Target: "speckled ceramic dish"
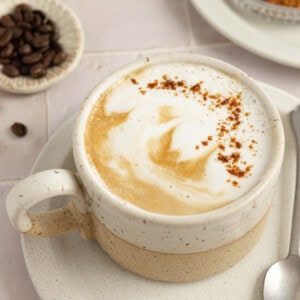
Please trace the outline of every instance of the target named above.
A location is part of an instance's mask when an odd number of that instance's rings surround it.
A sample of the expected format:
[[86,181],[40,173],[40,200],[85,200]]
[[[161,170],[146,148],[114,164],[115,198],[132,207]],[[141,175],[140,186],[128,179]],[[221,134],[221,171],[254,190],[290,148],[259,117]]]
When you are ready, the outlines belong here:
[[284,22],[276,20],[269,21],[265,18],[257,14],[246,11],[230,4],[230,1],[220,0],[212,0],[208,1],[196,0],[190,0],[197,11],[202,15],[205,20],[219,32],[234,43],[257,55],[275,62],[295,68],[300,68],[300,39],[298,37],[300,33],[300,27],[298,23]]
[[[80,22],[73,12],[58,0],[2,0],[0,3],[0,16],[4,15],[12,11],[15,5],[22,3],[26,3],[37,9],[44,11],[47,15],[56,25],[60,37],[59,41],[68,56],[65,62],[59,66],[51,67],[48,71],[46,76],[39,79],[33,79],[29,77],[20,76],[14,78],[10,78],[0,72],[0,89],[14,93],[25,94],[38,92],[46,89],[66,77],[77,65],[82,55],[84,44],[84,39],[82,27]],[[3,68],[1,64],[0,69]]]
[[[125,270],[108,257],[95,241],[84,241],[78,233],[70,233],[59,237],[49,238],[38,238],[26,236],[22,236],[22,246],[29,273],[41,299],[92,299],[131,299],[218,299],[247,300],[262,299],[262,289],[265,271],[274,262],[286,256],[288,250],[293,202],[295,171],[295,153],[293,136],[288,121],[288,113],[300,103],[297,99],[279,90],[264,84],[259,84],[274,102],[281,114],[285,129],[286,143],[286,149],[284,162],[266,229],[262,238],[253,250],[238,264],[224,272],[204,280],[190,283],[179,284],[159,282],[143,278]],[[32,171],[34,173],[53,168],[65,168],[75,171],[72,153],[72,135],[74,119],[67,122],[51,139],[38,158]],[[43,202],[35,209],[39,211],[46,211],[62,206],[66,199],[59,198],[55,201]]]
[[237,6],[250,12],[258,14],[271,19],[274,19],[286,21],[294,21],[292,22],[300,21],[300,10],[299,8],[289,7],[282,5],[276,5],[265,1],[259,0],[227,0],[227,1],[232,3]]

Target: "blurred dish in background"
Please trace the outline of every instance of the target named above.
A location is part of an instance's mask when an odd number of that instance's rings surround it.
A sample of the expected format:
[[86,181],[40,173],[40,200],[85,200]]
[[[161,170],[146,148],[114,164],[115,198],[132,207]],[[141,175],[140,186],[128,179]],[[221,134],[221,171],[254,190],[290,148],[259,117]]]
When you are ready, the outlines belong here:
[[238,6],[243,9],[244,9],[253,13],[259,14],[268,18],[287,21],[291,21],[295,22],[300,21],[300,0],[227,0],[228,2]]
[[[208,1],[196,0],[190,0],[197,11],[202,15],[205,20],[219,32],[236,44],[260,56],[281,64],[300,69],[300,38],[296,38],[300,36],[300,22],[291,22],[266,18],[262,18],[262,16],[255,13],[252,13],[231,3],[239,0],[212,0]],[[247,2],[265,2],[262,0],[240,0]],[[300,11],[300,9],[286,7],[289,9]],[[278,5],[270,4],[271,6],[282,7]]]

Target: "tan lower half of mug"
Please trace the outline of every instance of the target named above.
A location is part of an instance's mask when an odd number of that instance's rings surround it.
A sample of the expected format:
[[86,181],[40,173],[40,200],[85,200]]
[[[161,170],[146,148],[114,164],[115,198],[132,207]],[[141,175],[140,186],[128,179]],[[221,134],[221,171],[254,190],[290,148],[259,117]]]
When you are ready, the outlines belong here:
[[121,265],[126,269],[145,277],[157,280],[173,282],[186,282],[205,278],[224,271],[231,267],[237,263],[252,250],[262,235],[266,224],[268,212],[259,223],[242,237],[230,243],[218,248],[207,251],[188,254],[171,254],[152,251],[141,248],[127,242],[121,239],[106,229],[104,225],[92,214],[94,237],[99,243],[103,249],[110,257]]

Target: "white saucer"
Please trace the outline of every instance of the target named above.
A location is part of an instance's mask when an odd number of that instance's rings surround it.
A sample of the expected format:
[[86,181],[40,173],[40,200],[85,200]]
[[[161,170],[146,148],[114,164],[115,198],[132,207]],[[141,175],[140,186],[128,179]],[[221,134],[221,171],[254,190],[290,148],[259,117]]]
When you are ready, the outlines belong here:
[[199,0],[191,0],[193,5],[206,20],[211,25],[218,31],[233,42],[246,49],[258,55],[271,60],[291,67],[300,68],[300,38],[300,23],[285,23],[281,21],[272,20],[268,20],[262,16],[236,8],[234,5],[230,4],[231,0],[211,0],[207,1]]
[[[288,94],[270,86],[261,83],[261,85],[277,106],[281,113],[285,128],[286,138],[286,152],[284,164],[265,233],[260,241],[253,251],[234,267],[222,273],[204,280],[190,283],[164,283],[142,278],[123,269],[109,258],[101,249],[96,242],[83,240],[77,232],[54,238],[38,238],[22,236],[22,247],[28,270],[34,285],[41,299],[83,299],[87,300],[92,299],[144,299],[185,299],[242,300],[262,299],[262,289],[265,272],[270,265],[287,255],[288,249],[295,182],[295,155],[294,142],[288,122],[287,115],[300,101]],[[72,130],[74,117],[61,127],[47,144],[38,158],[32,172],[37,172],[45,169],[61,167],[75,170],[72,155]],[[46,200],[39,209],[47,210],[61,205],[62,199],[58,199],[50,204]]]

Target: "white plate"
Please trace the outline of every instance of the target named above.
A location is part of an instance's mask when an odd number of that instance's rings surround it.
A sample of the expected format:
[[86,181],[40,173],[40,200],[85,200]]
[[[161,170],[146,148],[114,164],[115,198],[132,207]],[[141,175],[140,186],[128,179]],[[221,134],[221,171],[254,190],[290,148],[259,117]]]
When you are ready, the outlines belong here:
[[[288,251],[295,180],[295,155],[294,142],[288,121],[287,115],[300,101],[288,94],[265,84],[261,84],[265,91],[274,101],[281,113],[285,128],[286,140],[287,145],[284,163],[276,194],[265,233],[253,251],[234,267],[222,273],[204,280],[190,283],[164,283],[142,278],[123,269],[109,258],[101,249],[96,242],[83,240],[77,232],[53,238],[22,237],[23,251],[29,273],[39,296],[43,299],[86,299],[125,299],[188,299],[239,300],[262,299],[262,288],[265,273],[268,267],[276,261],[285,257]],[[61,167],[74,170],[74,164],[72,154],[72,135],[73,119],[65,123],[56,133],[45,147],[36,162],[32,172],[37,172],[45,169]],[[61,205],[62,199],[58,199],[55,204],[44,202],[41,209],[46,210]]]
[[211,0],[207,1],[199,0],[191,0],[192,4],[205,19],[211,25],[218,31],[233,42],[246,49],[258,55],[271,60],[291,67],[300,68],[300,23],[286,23],[282,21],[269,20],[259,15],[238,9],[234,5],[230,5],[230,0]]

